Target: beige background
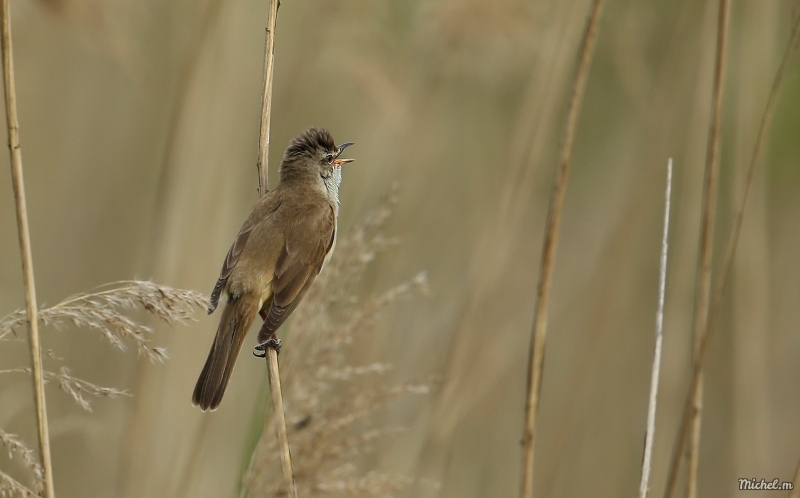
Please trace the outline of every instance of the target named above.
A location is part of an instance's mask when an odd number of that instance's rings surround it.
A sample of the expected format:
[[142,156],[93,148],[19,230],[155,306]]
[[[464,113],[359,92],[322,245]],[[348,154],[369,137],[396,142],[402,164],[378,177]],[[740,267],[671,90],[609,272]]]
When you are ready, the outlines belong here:
[[[309,125],[326,126],[339,142],[356,141],[342,189],[341,234],[364,217],[394,180],[401,182],[397,212],[385,231],[403,242],[380,257],[358,292],[376,294],[425,269],[432,295],[392,306],[375,335],[353,347],[360,362],[392,361],[391,382],[438,373],[444,379],[428,397],[390,406],[387,419],[410,428],[402,437],[385,439],[371,465],[441,484],[410,487],[402,496],[503,497],[517,494],[527,352],[543,226],[576,51],[589,2],[285,0],[278,19],[271,158],[272,177],[287,141]],[[12,0],[22,146],[39,300],[46,305],[103,283],[136,277],[210,293],[223,256],[256,196],[255,166],[266,2],[246,0]],[[687,382],[701,183],[709,111],[717,2],[620,0],[606,5],[578,132],[557,257],[537,444],[536,496],[632,496],[638,487],[652,347],[666,158],[676,160],[663,367],[652,488],[660,494]],[[245,351],[220,411],[208,416],[191,407],[190,394],[216,327],[216,314],[188,327],[158,328],[157,340],[173,357],[163,366],[112,349],[92,331],[45,329],[43,339],[79,377],[133,391],[133,399],[94,401],[94,414],[85,413],[56,388],[49,389],[56,490],[62,497],[231,497],[248,458],[265,368]],[[784,87],[747,216],[708,365],[699,483],[701,496],[738,496],[737,477],[791,478],[800,452],[800,335],[799,202],[800,59],[794,61]],[[725,94],[717,249],[727,235],[773,75],[785,47],[797,2],[748,0],[733,3]],[[0,175],[0,316],[24,306],[9,173]],[[36,445],[29,382],[22,377],[0,377],[0,426]],[[24,343],[1,343],[0,367],[27,366]],[[24,480],[20,466],[0,456],[1,468]]]

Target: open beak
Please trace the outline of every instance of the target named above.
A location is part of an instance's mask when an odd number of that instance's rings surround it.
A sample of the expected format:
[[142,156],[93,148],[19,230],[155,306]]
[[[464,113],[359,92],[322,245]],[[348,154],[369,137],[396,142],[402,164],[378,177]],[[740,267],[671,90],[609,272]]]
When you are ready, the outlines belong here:
[[352,142],[348,142],[342,144],[338,146],[338,153],[335,160],[333,162],[334,165],[340,166],[355,161],[355,159],[340,159],[338,158],[346,148],[355,144]]
[[348,147],[354,145],[354,143],[352,142],[348,142],[340,145],[338,147],[339,154],[340,154]]

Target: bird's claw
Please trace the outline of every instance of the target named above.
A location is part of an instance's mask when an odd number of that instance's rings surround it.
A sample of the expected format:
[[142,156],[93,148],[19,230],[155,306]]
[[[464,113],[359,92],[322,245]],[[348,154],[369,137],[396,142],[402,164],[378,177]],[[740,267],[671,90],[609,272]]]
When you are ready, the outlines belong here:
[[[274,349],[279,355],[282,345],[282,341],[274,336],[263,343],[257,345],[255,348],[256,351],[253,352],[253,355],[259,358],[266,358],[266,350],[269,348]],[[257,351],[263,352],[262,354],[258,354]]]

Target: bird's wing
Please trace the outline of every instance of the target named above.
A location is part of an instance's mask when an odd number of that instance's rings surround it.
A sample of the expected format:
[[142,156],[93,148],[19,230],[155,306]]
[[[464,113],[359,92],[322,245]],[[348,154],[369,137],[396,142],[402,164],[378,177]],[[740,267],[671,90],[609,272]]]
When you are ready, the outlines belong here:
[[272,289],[273,295],[268,313],[257,340],[262,343],[274,336],[275,332],[295,309],[322,268],[327,253],[331,250],[335,237],[335,216],[331,206],[326,204],[325,208],[315,208],[299,217],[300,221],[285,234],[285,243],[277,260],[272,281]]
[[210,315],[217,308],[221,294],[224,289],[228,279],[236,265],[253,229],[260,223],[266,219],[280,207],[280,199],[275,195],[276,191],[271,191],[259,200],[242,226],[233,244],[229,250],[224,261],[220,274],[210,297],[210,305],[207,311]]

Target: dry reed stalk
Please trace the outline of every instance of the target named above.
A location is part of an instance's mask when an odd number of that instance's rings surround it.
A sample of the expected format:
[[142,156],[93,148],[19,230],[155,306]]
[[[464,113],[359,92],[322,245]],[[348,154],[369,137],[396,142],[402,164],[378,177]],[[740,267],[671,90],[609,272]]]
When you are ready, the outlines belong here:
[[533,496],[533,481],[535,434],[536,419],[541,388],[550,286],[552,277],[555,250],[564,196],[568,177],[572,148],[594,49],[603,4],[603,0],[594,0],[587,20],[579,53],[579,60],[568,110],[568,115],[559,163],[554,182],[546,225],[535,311],[531,337],[527,377],[527,392],[525,410],[525,426],[522,440],[523,450],[520,498],[528,498]]
[[[268,191],[268,163],[270,122],[274,66],[275,32],[279,0],[270,0],[268,25],[266,32],[262,106],[257,166],[259,195],[263,197]],[[291,498],[297,498],[297,490],[292,468],[291,456],[282,397],[277,349],[267,348],[266,353],[270,391],[273,405],[273,414],[277,419],[276,428],[278,438],[281,444],[280,454],[283,473]],[[265,421],[265,430],[269,430],[269,417]]]
[[269,377],[269,385],[276,425],[277,434],[279,439],[281,466],[285,479],[289,487],[291,498],[297,498],[296,484],[294,479],[288,437],[280,380],[277,351],[273,348],[269,348],[267,358]]
[[670,498],[673,494],[685,442],[686,432],[692,413],[692,400],[701,383],[702,371],[706,358],[716,316],[739,236],[747,203],[757,168],[760,163],[767,132],[771,123],[780,88],[793,53],[800,42],[800,15],[796,15],[790,40],[775,76],[762,119],[743,193],[738,206],[732,230],[727,242],[725,252],[715,284],[704,332],[699,345],[693,368],[688,397],[685,403],[681,424],[673,450],[665,491],[664,498]]
[[[710,303],[713,247],[713,234],[717,197],[719,163],[718,158],[723,84],[725,65],[725,50],[729,13],[728,0],[720,0],[719,6],[714,79],[712,93],[712,112],[707,145],[701,221],[701,236],[696,291],[693,358],[696,362],[707,322]],[[702,419],[703,383],[701,371],[697,386],[692,393],[692,416],[689,431],[687,498],[696,498],[701,424]]]
[[270,127],[274,66],[275,32],[279,0],[269,0],[269,17],[265,35],[265,46],[262,103],[262,109],[259,136],[259,146],[257,163],[258,181],[258,192],[261,197],[269,191],[268,169],[268,159],[270,140]]
[[662,240],[662,248],[660,257],[659,280],[658,307],[656,315],[655,344],[654,357],[652,366],[646,429],[645,444],[639,493],[639,498],[645,498],[647,494],[652,463],[653,442],[655,433],[655,423],[661,359],[662,355],[664,311],[668,245],[670,208],[673,164],[671,157],[668,162],[666,187],[664,220]]
[[37,306],[28,220],[24,185],[21,150],[20,146],[12,47],[11,42],[11,33],[9,0],[3,0],[0,12],[2,28],[2,53],[4,80],[4,90],[12,179],[18,228],[27,310],[33,386],[35,400],[39,447],[44,476],[44,497],[55,498],[48,425],[47,421],[41,348],[38,329]]
[[[733,258],[743,222],[744,214],[761,157],[767,134],[774,112],[780,88],[792,55],[800,42],[800,14],[795,19],[790,40],[780,64],[771,88],[764,114],[763,114],[753,154],[745,182],[743,193],[738,205],[732,229],[727,242],[725,251],[715,283],[704,338],[709,337],[721,300],[723,291]],[[706,343],[709,339],[704,339]]]

